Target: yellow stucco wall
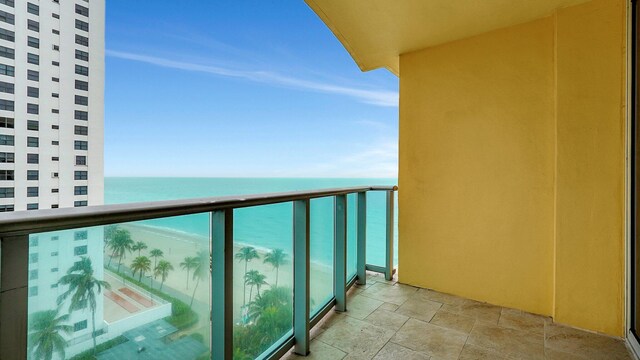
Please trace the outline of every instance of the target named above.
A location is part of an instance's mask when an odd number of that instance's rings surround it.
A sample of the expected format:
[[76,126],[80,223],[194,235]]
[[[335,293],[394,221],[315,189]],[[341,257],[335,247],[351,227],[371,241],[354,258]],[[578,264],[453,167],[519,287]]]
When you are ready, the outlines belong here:
[[399,273],[400,281],[505,306],[555,316],[556,321],[621,336],[623,327],[623,209],[624,170],[624,12],[622,0],[600,0],[565,9],[547,18],[400,56]]

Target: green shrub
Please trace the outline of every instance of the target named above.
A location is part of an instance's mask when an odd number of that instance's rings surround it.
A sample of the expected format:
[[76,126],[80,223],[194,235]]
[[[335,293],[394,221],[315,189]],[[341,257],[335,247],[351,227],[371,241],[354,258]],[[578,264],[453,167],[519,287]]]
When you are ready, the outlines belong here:
[[[99,353],[113,347],[123,343],[128,340],[123,336],[118,336],[118,337],[103,343],[96,345],[96,353],[100,354]],[[70,360],[94,360],[95,358],[93,355],[93,349],[88,349],[90,350],[85,351],[70,358]]]
[[200,333],[193,333],[189,335],[189,336],[193,338],[199,342],[202,343],[204,343],[204,336]]

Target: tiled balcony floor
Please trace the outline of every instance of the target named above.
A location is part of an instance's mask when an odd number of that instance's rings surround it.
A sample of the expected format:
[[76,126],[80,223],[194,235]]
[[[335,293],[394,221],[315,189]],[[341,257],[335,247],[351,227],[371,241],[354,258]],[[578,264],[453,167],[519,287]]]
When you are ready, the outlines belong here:
[[343,359],[400,359],[404,360],[485,359],[633,359],[622,340],[582,331],[554,324],[549,318],[478,302],[428,290],[385,281],[382,276],[370,274],[366,286],[354,286],[349,294],[346,313],[332,313],[312,330],[310,347],[311,353],[307,358],[289,354],[285,359],[320,359],[324,360]]

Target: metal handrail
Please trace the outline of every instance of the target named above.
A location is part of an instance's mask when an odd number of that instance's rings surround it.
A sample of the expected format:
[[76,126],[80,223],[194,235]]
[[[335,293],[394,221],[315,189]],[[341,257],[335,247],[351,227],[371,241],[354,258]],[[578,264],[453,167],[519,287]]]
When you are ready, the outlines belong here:
[[191,199],[104,205],[74,208],[46,209],[40,210],[3,213],[0,217],[0,237],[15,236],[33,233],[103,225],[201,213],[232,208],[240,208],[332,196],[368,191],[396,191],[398,186],[364,186],[360,187],[332,188],[319,190],[256,194],[241,196],[212,197]]

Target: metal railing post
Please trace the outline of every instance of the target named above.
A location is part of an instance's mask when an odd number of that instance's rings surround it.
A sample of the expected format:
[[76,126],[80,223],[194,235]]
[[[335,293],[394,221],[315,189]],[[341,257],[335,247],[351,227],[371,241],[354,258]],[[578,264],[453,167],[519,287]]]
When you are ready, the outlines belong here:
[[394,267],[394,257],[393,253],[394,249],[394,191],[386,191],[386,238],[385,275],[385,279],[389,281],[392,280]]
[[347,195],[336,195],[334,202],[334,244],[335,248],[334,255],[334,292],[336,301],[335,310],[341,312],[347,311],[346,300],[347,302],[346,289],[347,282],[346,279],[346,268],[347,246],[346,236],[347,218]]
[[29,251],[29,234],[13,237],[7,237],[0,239],[0,344],[0,357],[4,360],[27,359],[28,305],[28,273]]
[[294,242],[293,246],[294,284],[293,288],[294,294],[294,336],[295,340],[294,351],[296,354],[305,356],[309,353],[310,307],[309,273],[310,269],[310,256],[309,252],[310,230],[310,199],[294,201],[293,210],[293,224]]
[[233,359],[233,209],[226,209],[212,212],[211,224],[212,243],[211,247],[212,255],[212,273],[211,278],[212,300],[211,304],[212,318],[211,344],[212,359],[229,360]]
[[357,255],[356,267],[357,277],[357,284],[362,285],[366,285],[366,198],[367,192],[357,192],[357,199]]

